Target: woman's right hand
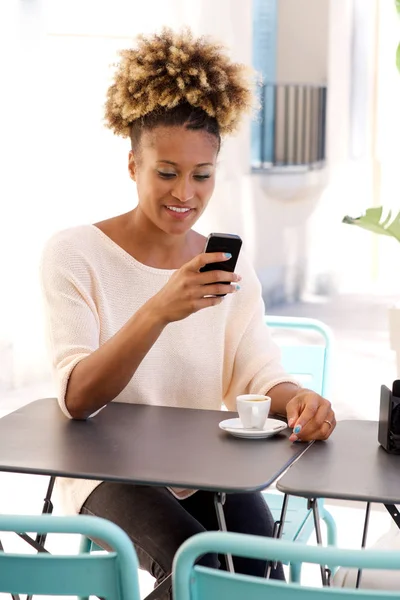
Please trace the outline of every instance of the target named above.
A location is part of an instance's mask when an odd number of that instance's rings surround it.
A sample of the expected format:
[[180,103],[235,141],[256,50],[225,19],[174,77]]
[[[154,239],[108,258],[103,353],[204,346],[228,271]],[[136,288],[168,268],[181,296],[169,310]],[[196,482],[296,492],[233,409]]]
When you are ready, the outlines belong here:
[[[234,284],[241,279],[239,275],[230,272],[218,270],[205,272],[200,272],[201,268],[207,264],[217,262],[226,261],[230,259],[223,253],[202,253],[184,265],[172,275],[168,283],[148,302],[165,324],[181,320],[202,309],[220,304],[224,299],[224,295],[234,293],[241,288]],[[227,284],[218,282],[227,282]]]

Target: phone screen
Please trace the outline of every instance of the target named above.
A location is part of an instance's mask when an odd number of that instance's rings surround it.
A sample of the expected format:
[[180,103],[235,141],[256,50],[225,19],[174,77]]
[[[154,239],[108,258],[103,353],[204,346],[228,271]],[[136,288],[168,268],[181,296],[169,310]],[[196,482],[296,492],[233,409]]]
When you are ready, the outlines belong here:
[[239,255],[242,244],[242,240],[239,236],[232,234],[211,233],[208,238],[205,249],[205,253],[218,252],[230,253],[232,255],[230,259],[226,261],[210,263],[200,269],[201,272],[220,270],[234,272]]

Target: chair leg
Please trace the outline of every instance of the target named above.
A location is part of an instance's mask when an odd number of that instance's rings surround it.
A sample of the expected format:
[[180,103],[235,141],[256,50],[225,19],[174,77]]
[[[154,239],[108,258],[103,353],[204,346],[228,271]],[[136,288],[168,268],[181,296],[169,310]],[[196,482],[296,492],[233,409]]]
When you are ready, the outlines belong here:
[[327,528],[327,541],[329,546],[337,546],[337,531],[336,524],[333,517],[326,509],[324,509],[321,516],[325,523]]
[[291,563],[289,567],[290,575],[290,582],[296,583],[300,583],[301,577],[301,571],[302,563]]
[[[325,523],[327,530],[327,542],[328,546],[337,546],[337,528],[334,519],[330,513],[324,508],[321,517]],[[333,576],[337,570],[338,567],[335,565],[328,565],[332,575]]]
[[86,536],[82,536],[80,545],[79,552],[81,554],[86,553],[90,553],[92,549],[92,541],[88,538]]
[[[92,544],[93,546],[92,540],[91,540],[85,536],[82,536],[80,545],[79,549],[79,553],[82,554],[86,553],[90,553],[92,549]],[[79,597],[78,600],[89,600],[89,598],[83,597]]]
[[[319,517],[325,522],[327,529],[327,539],[328,545],[333,546],[337,546],[337,530],[335,521],[331,514],[323,507],[322,513]],[[290,581],[296,583],[300,583],[301,577],[301,571],[302,563],[296,563],[294,564],[290,564]],[[330,567],[333,573],[335,569],[334,567]]]
[[[81,554],[86,553],[90,553],[92,545],[92,541],[88,538],[86,536],[82,536],[80,545],[79,549],[79,553]],[[91,600],[87,597],[78,597],[77,600]]]

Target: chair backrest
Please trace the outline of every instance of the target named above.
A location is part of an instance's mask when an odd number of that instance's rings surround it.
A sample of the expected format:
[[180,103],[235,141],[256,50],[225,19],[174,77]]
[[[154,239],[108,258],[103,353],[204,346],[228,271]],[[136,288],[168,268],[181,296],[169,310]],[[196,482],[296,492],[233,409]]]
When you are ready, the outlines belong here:
[[174,600],[192,600],[196,599],[218,600],[225,598],[232,600],[264,600],[269,597],[278,600],[378,600],[399,598],[399,591],[390,591],[338,588],[327,587],[323,588],[302,586],[296,583],[289,583],[257,577],[241,575],[199,566],[195,563],[205,553],[230,554],[243,557],[273,560],[294,564],[304,562],[320,565],[333,564],[356,568],[400,570],[400,551],[346,550],[330,547],[307,546],[301,543],[241,534],[218,532],[208,532],[195,535],[184,543],[178,551],[173,564],[173,590]]
[[13,516],[5,515],[0,517],[0,532],[74,533],[103,540],[112,548],[112,552],[103,554],[51,555],[47,553],[31,554],[13,554],[0,551],[0,593],[52,596],[59,595],[88,597],[92,595],[111,600],[139,600],[138,561],[132,543],[126,534],[114,524],[100,518],[87,516],[59,517],[46,515],[36,516]]
[[282,363],[285,369],[293,376],[298,379],[299,383],[308,388],[326,397],[329,395],[332,345],[333,337],[331,330],[321,321],[314,319],[306,318],[271,316],[265,316],[265,322],[272,329],[282,329],[296,331],[312,331],[318,333],[322,343],[318,345],[304,344],[292,345],[280,344]]

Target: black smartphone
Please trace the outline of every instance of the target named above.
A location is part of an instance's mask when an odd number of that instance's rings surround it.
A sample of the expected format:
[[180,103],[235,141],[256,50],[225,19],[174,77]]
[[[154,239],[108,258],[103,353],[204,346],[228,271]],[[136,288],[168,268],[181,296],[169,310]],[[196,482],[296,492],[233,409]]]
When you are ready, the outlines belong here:
[[[232,255],[230,259],[226,261],[210,263],[201,268],[199,272],[205,272],[219,270],[234,272],[239,255],[242,244],[241,238],[237,235],[233,234],[215,233],[211,233],[208,237],[204,252],[208,253],[219,252],[229,253]],[[217,283],[223,283],[230,286],[229,282],[214,282]]]

